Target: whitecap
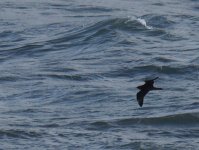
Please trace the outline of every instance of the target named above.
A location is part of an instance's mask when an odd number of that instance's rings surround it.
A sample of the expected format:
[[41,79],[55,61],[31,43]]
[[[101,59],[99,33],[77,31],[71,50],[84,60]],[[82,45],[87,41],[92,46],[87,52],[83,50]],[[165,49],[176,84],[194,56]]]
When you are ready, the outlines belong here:
[[148,29],[154,29],[150,26],[148,26],[145,20],[141,18],[137,18],[137,21],[147,28]]

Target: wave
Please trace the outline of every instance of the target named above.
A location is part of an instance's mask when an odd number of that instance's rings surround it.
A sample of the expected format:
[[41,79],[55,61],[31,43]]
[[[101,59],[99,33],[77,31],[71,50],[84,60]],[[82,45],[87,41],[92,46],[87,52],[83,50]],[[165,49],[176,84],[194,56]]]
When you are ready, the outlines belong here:
[[[139,75],[147,73],[148,74],[153,74],[172,75],[177,75],[181,77],[183,77],[191,74],[193,76],[189,76],[193,78],[198,77],[198,66],[192,64],[184,65],[169,65],[171,64],[165,65],[156,65],[157,63],[157,59],[154,64],[142,65],[137,65],[133,67],[116,68],[111,70],[100,72],[102,73],[88,72],[87,73],[77,72],[79,71],[74,69],[72,70],[67,70],[66,68],[62,70],[51,69],[47,70],[44,72],[39,74],[35,74],[35,78],[50,78],[60,80],[80,81],[89,81],[101,78],[102,77],[129,77],[134,77],[139,74]],[[162,59],[160,61],[165,61],[167,62],[171,60],[168,60]]]
[[66,9],[65,7],[65,10],[77,13],[77,12],[82,13],[86,12],[93,13],[99,13],[110,12],[115,11],[120,9],[116,9],[105,7],[86,5],[78,5],[80,6],[73,8],[75,7],[70,7]]
[[107,19],[94,23],[94,24],[82,27],[79,29],[75,28],[62,34],[64,36],[48,41],[50,43],[56,43],[56,44],[65,42],[72,41],[75,39],[81,39],[77,41],[80,43],[78,44],[82,44],[94,38],[101,36],[104,38],[104,35],[110,35],[107,37],[114,37],[118,30],[129,32],[138,33],[142,31],[148,31],[152,33],[148,35],[155,35],[153,36],[168,34],[164,30],[156,28],[153,28],[153,26],[147,24],[147,20],[146,20],[141,17],[129,17],[125,18],[111,18]]
[[194,64],[199,64],[199,57],[194,58],[193,60],[189,61]]
[[18,138],[16,139],[20,138],[25,139],[36,137],[35,138],[43,136],[42,135],[42,133],[40,133],[33,131],[25,131],[17,129],[11,129],[5,130],[1,129],[0,132],[0,137],[4,137],[5,139],[5,136],[11,138]]
[[141,17],[146,20],[148,23],[150,25],[156,28],[167,28],[172,26],[176,24],[175,22],[171,20],[166,16],[151,14],[147,14],[149,15],[145,15]]
[[[85,25],[83,26],[78,28],[74,28],[68,31],[64,32],[61,33],[57,35],[52,39],[48,41],[46,41],[46,45],[52,45],[59,49],[63,49],[72,47],[77,46],[87,46],[89,43],[89,46],[102,44],[104,45],[108,43],[117,44],[119,39],[121,38],[121,34],[123,34],[125,38],[128,34],[132,34],[132,36],[144,36],[161,38],[161,39],[170,41],[183,40],[183,37],[177,35],[170,32],[167,28],[171,27],[176,24],[175,23],[164,16],[158,16],[150,14],[149,15],[138,17],[133,16],[131,17],[110,18],[95,22],[96,23]],[[123,38],[122,41],[124,40]]]
[[66,47],[68,50],[70,47],[83,46],[83,45],[105,43],[112,40],[112,39],[117,38],[116,33],[117,35],[116,30],[133,31],[142,30],[146,30],[147,28],[137,20],[130,20],[127,18],[112,18],[100,21],[93,24],[78,28],[74,28],[53,36],[48,39],[47,41],[33,42],[34,43],[18,44],[14,48],[7,50],[1,50],[0,53],[7,58],[12,58],[18,56],[29,56],[31,57],[36,55],[36,56],[53,51],[59,51],[63,50],[66,51]]
[[[46,53],[53,51],[63,51],[66,53],[70,53],[72,56],[77,54],[79,49],[76,51],[70,49],[78,46],[82,48],[83,46],[87,47],[93,45],[97,45],[102,44],[104,45],[109,43],[114,44],[121,42],[118,38],[121,38],[121,33],[125,35],[130,33],[138,36],[142,35],[146,36],[159,37],[165,40],[179,40],[182,38],[168,32],[165,28],[172,25],[174,23],[166,18],[167,17],[161,16],[148,15],[148,16],[137,17],[111,18],[105,19],[85,26],[77,27],[71,29],[64,32],[57,33],[53,36],[49,37],[46,41],[39,41],[30,43],[22,44],[16,44],[18,46],[8,50],[1,50],[0,53],[7,58],[11,58],[17,56],[28,56],[30,57],[43,55]],[[41,28],[47,28],[45,26]]]
[[148,29],[153,29],[153,27],[147,25],[146,21],[144,19],[138,18],[137,20]]
[[[116,40],[121,33],[120,31],[129,33],[133,33],[144,34],[147,36],[163,36],[163,38],[169,37],[169,39],[175,36],[171,34],[170,34],[164,30],[160,24],[166,24],[168,27],[171,23],[164,17],[160,16],[155,16],[149,17],[150,15],[149,16],[137,17],[115,18],[104,19],[104,20],[93,23],[93,24],[71,29],[64,32],[58,33],[51,37],[46,41],[37,42],[24,44],[22,45],[5,52],[10,54],[17,55],[29,55],[31,56],[37,53],[53,51],[58,50],[66,50],[66,46],[68,48],[76,46],[81,46],[89,44],[104,43],[106,43],[110,41],[114,41],[115,38]],[[46,28],[46,26],[45,26],[41,28]]]
[[195,112],[196,113],[187,113],[170,115],[157,117],[133,118],[125,118],[110,120],[97,121],[93,122],[90,124],[92,128],[105,129],[118,126],[132,126],[143,125],[162,126],[194,126],[199,124],[199,113]]
[[84,75],[75,74],[73,75],[59,74],[38,74],[35,76],[42,78],[48,78],[46,77],[50,78],[57,79],[63,80],[61,79],[67,80],[82,81],[86,81],[90,80],[89,75],[88,76]]
[[194,67],[196,66],[190,65],[165,65],[160,66],[154,65],[145,65],[147,66],[143,66],[135,67],[135,70],[144,70],[155,71],[160,73],[169,74],[187,74],[187,73],[189,74],[194,72],[196,68]]
[[[136,74],[145,73],[145,71],[148,75],[150,73],[154,74],[155,73],[169,75],[188,75],[186,74],[198,75],[198,73],[197,66],[193,65],[194,64],[184,65],[155,65],[159,62],[154,62],[156,63],[145,65],[137,65],[134,67],[128,68],[130,67],[121,68],[105,73],[105,76],[116,76],[114,77],[121,76],[128,77]],[[167,59],[166,61],[168,61]]]
[[183,125],[181,126],[188,125],[198,125],[199,121],[199,113],[185,113],[183,114],[178,114],[165,116],[157,117],[139,118],[122,119],[118,120],[115,122],[116,124],[125,125],[130,125],[134,123],[146,125]]
[[181,35],[174,34],[169,30],[172,29],[175,24],[176,26],[176,22],[175,22],[166,16],[150,14],[147,15],[145,15],[139,18],[138,18],[140,22],[144,25],[149,29],[151,29],[152,30],[148,30],[145,34],[148,36],[150,36],[155,37],[155,36],[159,37],[164,40],[171,41],[178,41],[186,39],[180,36]]
[[34,43],[23,45],[21,45],[17,47],[7,50],[1,50],[0,53],[1,54],[4,56],[2,60],[5,60],[15,58],[13,57],[27,56],[31,57],[36,55],[40,55],[44,52],[47,52],[51,50],[48,48],[46,48],[45,44],[37,42],[38,43]]

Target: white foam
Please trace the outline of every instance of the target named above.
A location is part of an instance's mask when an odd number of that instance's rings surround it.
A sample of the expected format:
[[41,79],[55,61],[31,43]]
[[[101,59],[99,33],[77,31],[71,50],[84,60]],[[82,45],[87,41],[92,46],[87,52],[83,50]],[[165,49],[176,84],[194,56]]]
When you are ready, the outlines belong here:
[[145,20],[141,18],[137,18],[138,23],[139,22],[148,29],[154,29],[150,26],[148,26]]

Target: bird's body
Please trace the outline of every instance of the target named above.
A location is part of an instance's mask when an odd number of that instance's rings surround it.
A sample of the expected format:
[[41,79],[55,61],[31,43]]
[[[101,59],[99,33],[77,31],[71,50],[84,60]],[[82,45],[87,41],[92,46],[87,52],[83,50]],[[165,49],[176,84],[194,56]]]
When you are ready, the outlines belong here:
[[149,91],[154,90],[162,90],[162,88],[157,88],[153,86],[154,82],[154,80],[158,79],[158,77],[155,78],[151,80],[146,80],[144,85],[143,85],[136,87],[140,90],[137,94],[137,99],[138,103],[140,106],[141,107],[142,107],[144,99],[144,97]]

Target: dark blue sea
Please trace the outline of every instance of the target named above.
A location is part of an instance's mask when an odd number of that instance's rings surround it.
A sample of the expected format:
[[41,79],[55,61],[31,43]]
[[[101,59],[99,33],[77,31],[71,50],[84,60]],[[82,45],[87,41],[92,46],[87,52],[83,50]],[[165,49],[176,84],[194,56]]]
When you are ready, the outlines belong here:
[[[55,0],[0,0],[0,7],[0,141],[0,150],[199,150],[199,0]],[[144,81],[158,77],[153,86],[164,88],[160,91],[151,91],[145,96],[143,108],[139,106],[136,99],[137,86],[142,85]]]

